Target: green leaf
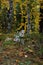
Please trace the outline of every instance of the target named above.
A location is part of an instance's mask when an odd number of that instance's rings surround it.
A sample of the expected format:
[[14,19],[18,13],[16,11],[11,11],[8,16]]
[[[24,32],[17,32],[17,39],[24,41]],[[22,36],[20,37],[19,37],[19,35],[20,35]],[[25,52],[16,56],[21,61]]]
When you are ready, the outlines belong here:
[[19,65],[24,65],[24,63],[22,62],[20,62]]
[[31,63],[31,61],[29,61],[25,62],[26,65],[30,65]]
[[23,2],[26,0],[21,0]]

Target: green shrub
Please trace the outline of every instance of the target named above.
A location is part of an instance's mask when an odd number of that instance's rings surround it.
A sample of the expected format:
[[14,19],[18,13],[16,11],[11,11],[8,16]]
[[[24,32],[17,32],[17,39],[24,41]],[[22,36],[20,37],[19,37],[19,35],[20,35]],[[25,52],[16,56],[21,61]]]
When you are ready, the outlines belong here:
[[12,40],[10,41],[11,40],[3,42],[3,45],[9,45],[14,43]]

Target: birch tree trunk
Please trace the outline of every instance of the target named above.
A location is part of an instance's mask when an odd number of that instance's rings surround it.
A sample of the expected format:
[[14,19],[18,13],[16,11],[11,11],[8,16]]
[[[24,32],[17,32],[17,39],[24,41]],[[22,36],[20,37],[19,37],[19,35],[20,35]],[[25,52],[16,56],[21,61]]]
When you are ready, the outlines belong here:
[[[10,5],[9,13],[9,17],[8,28],[8,33],[12,31],[12,27],[13,17],[13,0],[9,0],[9,7]],[[9,25],[10,25],[10,26],[9,27]]]
[[0,33],[1,31],[1,0],[0,1]]
[[0,1],[0,11],[1,9],[1,0]]
[[31,25],[30,18],[30,10],[31,12],[30,8],[30,4],[28,0],[27,5],[27,14],[28,18],[26,19],[28,19],[27,30],[27,34],[29,34],[31,29]]

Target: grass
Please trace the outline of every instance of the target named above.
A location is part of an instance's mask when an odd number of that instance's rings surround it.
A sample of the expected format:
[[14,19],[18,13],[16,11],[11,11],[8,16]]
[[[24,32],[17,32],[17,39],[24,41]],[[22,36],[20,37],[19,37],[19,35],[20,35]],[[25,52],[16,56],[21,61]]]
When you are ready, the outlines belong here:
[[[15,65],[43,65],[43,59],[42,58],[43,57],[42,55],[43,55],[43,35],[42,34],[35,34],[35,33],[32,33],[31,35],[28,36],[27,35],[25,35],[25,44],[23,45],[21,43],[15,43],[15,42],[13,42],[13,40],[10,40],[10,41],[4,41],[6,39],[6,37],[9,37],[4,35],[4,37],[2,36],[0,37],[0,39],[2,39],[3,42],[3,48],[4,48],[3,51],[4,52],[3,55],[0,55],[0,56],[4,56],[4,57],[6,56],[9,57],[9,59],[11,59],[11,63],[13,63],[13,60],[14,60],[14,63]],[[26,54],[28,57],[25,57]],[[2,63],[6,63],[7,60],[5,62]],[[11,36],[13,38],[13,36]],[[4,49],[6,49],[4,50]],[[7,50],[5,51],[5,50]],[[5,58],[4,59],[5,59]],[[9,61],[10,61],[10,60]]]

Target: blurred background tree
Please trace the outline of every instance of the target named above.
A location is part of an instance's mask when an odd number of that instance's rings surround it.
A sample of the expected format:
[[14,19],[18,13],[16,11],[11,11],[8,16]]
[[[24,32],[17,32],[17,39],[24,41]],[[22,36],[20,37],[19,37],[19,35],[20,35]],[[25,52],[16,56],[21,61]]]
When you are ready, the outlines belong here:
[[[38,27],[39,27],[39,1],[38,0],[17,0],[15,1],[15,0],[4,0],[2,1],[2,0],[0,0],[0,8],[2,8],[1,12],[2,12],[1,17],[0,17],[2,21],[2,18],[3,18],[3,25],[1,24],[2,22],[0,23],[0,28],[3,28],[4,31],[6,29],[6,33],[14,32],[17,28],[19,28],[19,30],[22,30],[23,26],[25,31],[26,29],[27,33],[30,33],[31,31],[33,32],[33,31],[36,31],[37,32],[38,31]],[[14,10],[15,10],[16,14],[14,13]],[[15,15],[15,18],[14,18],[14,15]],[[4,22],[7,21],[6,23]],[[6,11],[5,13],[4,11]],[[4,20],[4,19],[6,19]],[[3,27],[4,26],[4,28]],[[26,28],[26,27],[28,27]],[[6,7],[5,6],[6,6]],[[4,12],[4,13],[3,12]],[[3,17],[4,16],[4,17]],[[22,24],[21,24],[22,23]],[[6,25],[5,24],[6,24]],[[5,25],[5,26],[4,26]],[[21,26],[21,27],[20,27]],[[6,28],[5,27],[6,27]],[[4,28],[5,28],[5,29]]]
[[9,0],[9,9],[8,13],[9,17],[8,15],[9,20],[8,23],[8,28],[7,26],[8,30],[8,33],[13,31],[14,24],[13,26],[14,22],[14,15],[13,4],[13,0]]
[[16,24],[15,24],[18,29],[20,22],[21,24],[21,19],[22,17],[21,12],[20,3],[18,2],[16,2]]
[[6,33],[7,31],[7,25],[8,21],[7,16],[7,12],[8,12],[6,7],[5,6],[2,10],[1,19],[1,25],[2,33]]

